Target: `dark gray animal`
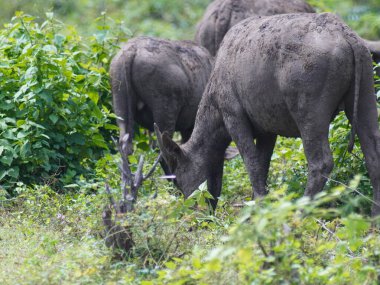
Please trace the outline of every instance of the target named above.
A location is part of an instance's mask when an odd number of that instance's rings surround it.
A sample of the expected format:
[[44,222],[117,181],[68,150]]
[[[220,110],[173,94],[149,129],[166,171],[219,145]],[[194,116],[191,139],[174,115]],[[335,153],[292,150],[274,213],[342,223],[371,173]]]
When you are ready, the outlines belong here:
[[[379,64],[380,62],[380,41],[373,41],[365,40],[365,41],[373,56],[373,60],[377,63]],[[378,69],[376,71],[378,76],[380,76],[380,68],[376,68]]]
[[117,123],[120,129],[120,140],[129,132],[128,154],[132,154],[132,143],[133,130],[135,122],[153,132],[153,123],[156,122],[160,128],[172,135],[174,131],[179,131],[184,142],[189,138],[193,128],[198,105],[212,69],[213,59],[207,50],[189,41],[172,41],[148,37],[138,37],[127,42],[112,60],[110,70],[114,111],[118,117]]
[[380,41],[373,41],[365,40],[366,43],[368,47],[373,54],[374,61],[379,62],[380,62]]
[[215,56],[223,39],[223,38],[229,29],[239,22],[251,16],[267,16],[279,14],[294,13],[313,13],[316,11],[308,4],[302,0],[228,0],[214,0],[208,7],[203,18],[198,24],[195,39],[196,42],[202,46],[206,47],[213,56]]
[[[322,190],[333,167],[333,161],[328,141],[329,125],[340,106],[344,104],[344,110],[352,126],[351,146],[357,132],[373,187],[374,201],[380,206],[380,137],[374,88],[371,54],[362,39],[333,14],[323,14],[292,14],[267,17],[254,17],[244,20],[231,29],[226,36],[217,55],[215,66],[199,107],[194,130],[188,142],[181,146],[172,141],[168,133],[161,134],[156,127],[160,147],[171,170],[176,176],[176,181],[186,198],[206,179],[209,191],[215,199],[212,204],[215,208],[221,191],[223,167],[223,152],[233,138],[242,156],[252,184],[255,198],[267,194],[266,183],[270,161],[277,135],[302,138],[308,165],[308,179],[305,195],[313,196]],[[380,214],[380,207],[375,205],[372,210],[374,215]]]

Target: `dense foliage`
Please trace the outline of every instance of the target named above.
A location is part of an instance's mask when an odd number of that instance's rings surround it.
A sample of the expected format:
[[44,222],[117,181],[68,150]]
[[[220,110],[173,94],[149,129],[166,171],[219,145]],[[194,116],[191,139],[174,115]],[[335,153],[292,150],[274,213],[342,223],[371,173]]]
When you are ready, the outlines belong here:
[[[195,24],[210,1],[132,0],[68,0],[0,1],[0,20],[5,24],[0,31],[0,284],[303,284],[378,284],[380,276],[380,243],[378,230],[372,227],[380,223],[368,217],[372,192],[359,145],[355,146],[353,155],[346,152],[350,127],[343,113],[338,116],[329,129],[335,167],[324,193],[313,201],[301,198],[306,184],[307,165],[300,139],[278,139],[272,160],[268,187],[271,194],[259,202],[250,201],[251,186],[241,158],[226,162],[222,195],[215,215],[210,215],[206,199],[209,195],[204,184],[185,202],[171,184],[160,178],[161,169],[140,188],[136,209],[122,222],[132,230],[135,245],[129,257],[120,262],[104,244],[105,233],[101,223],[101,213],[108,200],[104,190],[104,181],[108,182],[113,193],[120,192],[119,156],[112,154],[111,134],[117,135],[114,117],[111,110],[108,74],[108,65],[119,44],[132,34],[146,34],[171,38],[192,38]],[[373,39],[380,38],[380,3],[376,0],[367,1],[351,0],[309,0],[320,11],[336,11],[363,36]],[[135,154],[129,157],[132,169],[136,168],[139,154],[147,155],[147,170],[158,153],[148,147],[149,138],[142,132],[135,139]],[[17,10],[23,10],[37,17],[30,16]],[[51,11],[46,14],[41,5]]]
[[49,13],[47,20],[40,24],[36,23],[33,17],[18,12],[10,24],[0,31],[0,99],[1,103],[0,108],[0,180],[3,187],[10,189],[17,180],[26,183],[54,183],[54,179],[60,178],[63,183],[70,183],[73,177],[92,168],[95,160],[100,158],[107,146],[110,134],[103,131],[116,129],[111,120],[111,111],[108,72],[109,57],[113,54],[119,36],[123,35],[122,29],[116,30],[114,35],[110,34],[111,28],[105,24],[105,16],[98,19],[99,30],[96,35],[88,38],[82,38],[72,28],[67,36],[61,33],[63,25]]

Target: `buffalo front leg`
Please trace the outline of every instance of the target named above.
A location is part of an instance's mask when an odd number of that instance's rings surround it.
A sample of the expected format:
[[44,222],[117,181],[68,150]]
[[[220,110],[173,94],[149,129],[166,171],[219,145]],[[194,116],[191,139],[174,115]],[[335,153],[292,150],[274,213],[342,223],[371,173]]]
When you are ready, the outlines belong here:
[[213,165],[213,169],[210,169],[210,172],[208,176],[207,183],[208,190],[213,197],[213,199],[209,199],[208,201],[211,206],[213,211],[215,211],[221,191],[222,187],[223,167],[223,158],[221,155],[221,159]]
[[234,114],[234,116],[230,115],[223,118],[227,129],[232,139],[236,144],[239,151],[242,157],[250,179],[253,189],[253,197],[256,198],[261,197],[267,194],[266,183],[269,165],[269,161],[272,154],[274,145],[276,138],[275,136],[262,138],[257,140],[257,145],[255,145],[253,131],[250,122],[242,110],[236,110],[233,113],[229,112],[226,114]]

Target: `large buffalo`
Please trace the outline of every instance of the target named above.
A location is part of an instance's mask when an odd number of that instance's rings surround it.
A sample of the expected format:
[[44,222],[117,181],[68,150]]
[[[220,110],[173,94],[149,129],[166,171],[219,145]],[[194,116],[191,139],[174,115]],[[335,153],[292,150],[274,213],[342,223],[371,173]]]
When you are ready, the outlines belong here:
[[214,57],[219,48],[220,44],[228,30],[236,24],[245,19],[253,15],[262,16],[267,16],[279,14],[294,13],[313,13],[316,11],[308,4],[302,0],[290,0],[286,1],[282,0],[214,0],[208,7],[202,19],[198,24],[195,39],[197,43],[207,48]]
[[322,190],[333,167],[333,161],[328,141],[329,125],[340,106],[344,104],[344,110],[352,126],[350,147],[357,133],[365,157],[366,165],[371,179],[375,204],[371,212],[375,215],[380,214],[380,143],[380,137],[374,88],[371,54],[362,39],[333,14],[292,14],[249,18],[234,26],[227,34],[218,53],[215,65],[198,110],[194,130],[188,142],[181,146],[172,141],[168,133],[162,133],[156,128],[160,147],[171,170],[176,176],[176,182],[187,198],[203,181],[207,180],[209,190],[215,199],[211,204],[215,207],[221,191],[223,166],[223,154],[232,137],[236,143],[245,163],[253,188],[254,196],[261,196],[267,194],[266,183],[270,161],[277,135],[302,138],[308,165],[308,179],[305,195],[313,196]]
[[[126,133],[130,134],[129,142],[131,142],[135,122],[147,129],[153,131],[153,122],[157,123],[160,128],[172,135],[175,130],[181,133],[184,142],[188,139],[193,128],[198,105],[212,69],[213,59],[207,50],[189,41],[172,41],[148,37],[138,37],[127,42],[112,60],[110,70],[114,111],[118,117],[117,122],[120,129],[120,140]],[[128,142],[128,154],[132,153],[132,144]]]

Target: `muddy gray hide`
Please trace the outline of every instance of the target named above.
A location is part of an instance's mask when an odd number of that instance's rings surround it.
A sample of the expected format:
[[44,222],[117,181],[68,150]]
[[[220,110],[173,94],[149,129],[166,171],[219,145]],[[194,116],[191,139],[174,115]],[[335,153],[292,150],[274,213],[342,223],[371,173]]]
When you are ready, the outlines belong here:
[[213,59],[207,50],[190,41],[172,41],[148,37],[139,37],[130,40],[125,44],[111,62],[110,73],[111,80],[114,112],[118,117],[117,122],[120,129],[120,139],[129,133],[128,154],[132,154],[132,142],[134,126],[136,123],[153,132],[153,123],[156,122],[161,129],[171,134],[175,131],[180,131],[184,142],[188,139],[193,128],[197,109],[213,65]]
[[354,32],[337,16],[329,13],[317,14],[303,13],[251,18],[245,20],[234,26],[227,34],[218,53],[213,71],[199,107],[193,133],[187,143],[181,146],[176,145],[166,133],[157,132],[161,138],[159,142],[163,155],[176,176],[177,183],[187,198],[201,183],[207,180],[208,188],[214,199],[211,204],[215,207],[221,190],[223,167],[223,155],[225,149],[232,139],[236,144],[243,159],[252,184],[254,197],[266,195],[267,191],[266,184],[270,162],[277,135],[302,138],[308,165],[308,178],[305,194],[312,197],[322,190],[333,167],[333,161],[328,140],[329,126],[340,105],[344,103],[344,110],[352,126],[351,144],[356,132],[359,139],[373,188],[373,215],[380,214],[380,136],[378,123],[371,54],[363,40]]
[[251,16],[267,16],[279,14],[294,13],[313,13],[316,11],[308,4],[302,0],[290,0],[286,1],[282,0],[214,0],[208,7],[202,19],[198,24],[195,39],[198,44],[207,48],[211,54],[215,56],[218,49],[225,35],[231,27],[243,20]]

